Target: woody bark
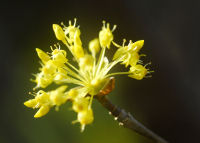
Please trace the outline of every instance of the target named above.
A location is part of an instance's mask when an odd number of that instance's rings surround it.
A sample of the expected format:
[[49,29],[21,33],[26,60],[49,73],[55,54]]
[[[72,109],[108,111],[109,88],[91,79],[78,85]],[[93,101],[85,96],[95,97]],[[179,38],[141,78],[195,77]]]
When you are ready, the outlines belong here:
[[101,92],[97,95],[95,97],[108,111],[112,114],[119,123],[121,125],[134,131],[139,134],[148,138],[158,143],[168,143],[168,142],[153,132],[149,129],[147,128],[133,117],[130,113],[128,113],[123,109],[122,109],[111,103],[107,97],[105,96],[108,94],[114,89],[115,83],[115,79],[111,77],[109,82]]

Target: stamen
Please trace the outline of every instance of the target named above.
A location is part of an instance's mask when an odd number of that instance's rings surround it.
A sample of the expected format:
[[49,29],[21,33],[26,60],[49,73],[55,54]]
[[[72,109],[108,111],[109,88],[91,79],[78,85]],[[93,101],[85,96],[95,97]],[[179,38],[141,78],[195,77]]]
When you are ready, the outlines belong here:
[[50,49],[53,51],[54,50],[52,46],[50,46]]
[[76,24],[77,19],[75,17],[74,19],[74,25],[73,25],[75,28]]
[[124,48],[126,41],[126,39],[123,39],[123,43],[122,45]]
[[110,24],[108,22],[107,24],[107,29],[111,28],[110,27]]
[[58,44],[54,44],[54,47],[57,49],[59,49],[57,45]]
[[71,26],[71,20],[69,20],[69,26]]
[[63,27],[66,27],[62,21],[61,24]]
[[33,92],[28,92],[29,96],[30,95],[36,96],[36,92],[31,93]]
[[121,46],[116,43],[113,41],[112,40],[113,45],[117,47],[117,48],[121,48]]
[[111,31],[113,32],[117,27],[117,25],[114,25]]
[[60,51],[61,48],[59,47],[61,47],[59,43],[57,43],[58,48]]
[[103,27],[105,27],[105,23],[106,23],[104,19],[102,22],[103,23]]
[[143,66],[145,67],[149,65],[151,65],[151,62],[148,63]]

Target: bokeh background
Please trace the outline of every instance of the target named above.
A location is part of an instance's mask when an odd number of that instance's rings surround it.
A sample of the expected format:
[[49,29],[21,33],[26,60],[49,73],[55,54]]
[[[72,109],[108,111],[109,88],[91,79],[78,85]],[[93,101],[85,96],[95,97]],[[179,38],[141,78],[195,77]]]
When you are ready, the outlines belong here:
[[148,55],[145,59],[145,62],[153,61],[151,67],[154,70],[153,77],[139,81],[122,76],[116,78],[116,89],[108,96],[114,103],[132,113],[138,120],[171,143],[195,143],[199,142],[200,124],[200,63],[199,56],[200,10],[200,4],[198,0],[194,1],[176,1],[124,0],[119,0],[111,1],[107,0],[95,1],[84,0],[80,1],[76,0],[49,1],[47,2],[26,1],[26,3],[14,2],[1,2],[0,11],[1,15],[0,24],[0,53],[1,69],[0,122],[0,143],[103,143],[150,143],[153,142],[129,130],[119,126],[102,106],[95,100],[93,104],[95,117],[94,123],[86,127],[84,132],[80,133],[79,125],[71,125],[71,121],[76,119],[76,114],[70,110],[71,104],[62,105],[59,112],[52,109],[45,117],[38,119],[33,118],[35,111],[24,106],[23,102],[31,97],[28,93],[35,85],[28,80],[32,77],[31,73],[37,73],[39,65],[35,49],[37,47],[49,52],[49,46],[58,42],[56,39],[52,30],[52,24],[62,22],[67,23],[75,17],[78,18],[78,24],[81,26],[83,46],[87,47],[87,43],[92,39],[96,37],[102,25],[102,19],[118,26],[114,34],[116,42],[121,43],[123,38],[135,40],[145,39],[145,45],[141,52]]

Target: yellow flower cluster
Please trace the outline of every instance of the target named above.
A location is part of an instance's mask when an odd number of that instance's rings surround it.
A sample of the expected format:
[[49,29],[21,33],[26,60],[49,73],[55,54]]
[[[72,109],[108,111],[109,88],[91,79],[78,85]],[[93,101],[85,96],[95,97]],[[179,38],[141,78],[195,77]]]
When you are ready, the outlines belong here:
[[66,102],[67,98],[66,94],[63,92],[66,90],[67,86],[61,86],[55,90],[47,92],[43,91],[44,90],[39,90],[36,94],[34,99],[29,100],[24,103],[27,107],[34,108],[40,108],[34,116],[36,118],[38,118],[47,114],[52,106],[59,106],[64,103]]
[[[83,131],[86,125],[93,122],[93,112],[91,107],[93,98],[96,95],[105,87],[108,82],[108,78],[114,75],[126,74],[135,79],[140,80],[144,78],[149,72],[147,68],[141,64],[139,51],[143,47],[144,41],[142,40],[133,43],[130,39],[129,45],[125,45],[125,39],[122,45],[123,46],[119,45],[113,41],[114,37],[112,32],[116,29],[116,25],[113,26],[112,30],[110,29],[110,25],[103,20],[103,26],[99,33],[99,37],[94,39],[89,42],[89,52],[85,49],[83,49],[81,39],[80,37],[81,33],[78,25],[77,27],[75,18],[73,26],[70,20],[68,27],[61,23],[62,27],[57,24],[53,24],[53,29],[55,33],[56,38],[62,42],[66,46],[73,56],[75,61],[78,63],[78,67],[71,64],[67,58],[67,54],[66,50],[61,50],[60,45],[54,45],[55,48],[51,47],[51,53],[47,53],[36,47],[36,51],[42,63],[41,64],[42,66],[39,73],[35,75],[35,79],[32,81],[37,84],[34,90],[40,88],[45,88],[53,83],[58,84],[63,84],[61,86],[54,90],[46,92],[41,90],[34,94],[34,98],[29,100],[24,103],[25,106],[35,109],[36,108],[40,108],[37,112],[34,117],[36,118],[41,117],[48,113],[51,107],[56,106],[56,110],[61,105],[68,101],[72,101],[72,108],[77,114],[77,119],[73,123],[79,122],[81,125],[81,130]],[[126,72],[121,72],[109,73],[110,70],[118,63],[124,64],[126,68],[128,66],[130,70]],[[106,49],[111,47],[112,45],[118,48],[113,56],[113,60],[109,62],[105,54]],[[67,87],[66,84],[74,84],[79,86],[66,91]]]

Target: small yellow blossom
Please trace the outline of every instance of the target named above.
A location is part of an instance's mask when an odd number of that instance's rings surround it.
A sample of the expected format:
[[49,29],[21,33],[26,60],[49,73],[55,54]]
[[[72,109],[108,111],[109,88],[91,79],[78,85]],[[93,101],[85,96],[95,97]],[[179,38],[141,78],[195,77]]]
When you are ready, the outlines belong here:
[[91,108],[88,109],[83,111],[84,112],[79,112],[78,115],[78,121],[80,122],[81,126],[81,131],[83,131],[85,127],[85,125],[92,123],[94,119],[93,114],[93,112]]
[[112,32],[116,29],[116,25],[115,24],[112,30],[110,30],[110,26],[108,22],[106,26],[105,23],[106,25],[105,21],[103,21],[103,25],[102,29],[99,33],[99,37],[100,45],[103,47],[107,47],[109,50],[110,46],[110,45],[113,39],[113,35]]
[[130,41],[128,46],[131,52],[139,52],[139,50],[143,47],[144,43],[144,40],[140,40],[138,41],[137,41],[133,43],[131,42],[133,41]]
[[33,108],[39,108],[39,109],[35,115],[34,116],[35,118],[39,118],[39,117],[43,116],[48,113],[51,105],[50,99],[50,95],[42,90],[39,90],[34,99],[29,100],[24,103],[25,106],[35,109]]
[[[65,26],[63,23],[64,27],[63,30],[65,35],[65,39],[67,39],[67,41],[63,41],[62,39],[58,38],[57,39],[62,41],[69,49],[72,53],[73,55],[76,59],[77,60],[82,57],[84,56],[84,52],[82,47],[82,43],[80,37],[81,33],[79,27],[76,27],[76,20],[75,18],[73,26],[71,23],[71,21],[69,21],[69,26]],[[54,31],[56,35],[56,31],[54,29]],[[62,34],[63,36],[63,31]]]
[[55,64],[53,60],[49,60],[42,68],[42,72],[47,75],[48,74],[54,74],[56,71],[57,66]]
[[88,98],[78,97],[79,98],[75,98],[75,100],[73,102],[73,106],[72,107],[74,111],[80,113],[78,112],[82,112],[88,109],[89,102]]
[[[72,101],[72,108],[77,114],[77,119],[73,123],[77,122],[81,124],[81,131],[83,131],[86,125],[92,123],[94,119],[93,114],[92,105],[93,97],[99,94],[105,87],[109,83],[109,78],[115,75],[120,75],[125,74],[132,78],[139,80],[143,79],[149,73],[150,73],[146,67],[142,65],[142,61],[140,59],[140,55],[139,53],[144,44],[144,40],[140,40],[133,43],[131,40],[129,42],[127,46],[124,39],[122,46],[113,41],[113,32],[117,26],[113,26],[112,31],[110,28],[110,24],[103,21],[103,26],[99,33],[99,37],[94,39],[89,42],[88,49],[83,48],[82,42],[80,37],[81,33],[79,26],[76,26],[76,20],[75,18],[73,26],[70,20],[69,25],[65,26],[62,22],[61,26],[57,24],[53,24],[53,30],[57,39],[63,42],[63,43],[68,49],[70,54],[74,57],[73,60],[67,58],[68,54],[66,50],[61,48],[59,44],[53,46],[56,48],[50,47],[52,52],[45,52],[40,49],[36,48],[36,51],[41,62],[41,66],[39,73],[35,74],[35,79],[31,80],[36,83],[35,90],[39,88],[45,88],[53,83],[54,83],[60,86],[54,90],[48,91],[39,90],[34,96],[34,98],[24,102],[24,105],[28,107],[33,109],[37,108],[38,110],[34,116],[36,118],[42,117],[48,113],[50,109],[55,106],[57,110],[59,106],[60,106],[68,101]],[[129,68],[129,70],[125,72],[119,72],[109,73],[114,66],[119,63],[124,64],[126,68]],[[106,49],[112,46],[117,47],[112,60],[108,61],[110,60],[106,57]],[[77,86],[68,90],[67,89],[67,84],[73,84]],[[73,61],[77,62],[76,66],[70,63],[74,62]]]
[[90,55],[86,54],[88,55],[83,56],[85,57],[80,58],[79,63],[80,70],[88,70],[86,71],[92,70],[94,62],[94,58]]
[[55,65],[59,67],[64,66],[64,65],[67,61],[66,55],[67,55],[65,50],[56,49],[52,51],[52,58],[53,60]]
[[66,102],[67,98],[66,94],[63,92],[66,90],[67,86],[60,86],[60,87],[55,90],[54,90],[49,93],[50,95],[50,100],[51,100],[53,105],[59,106],[64,103]]
[[76,100],[77,96],[78,98],[79,93],[78,89],[74,88],[69,90],[67,98],[72,101]]
[[129,43],[127,46],[124,46],[124,45],[126,41],[124,39],[123,46],[120,46],[114,43],[119,49],[116,52],[113,57],[113,60],[120,59],[120,60],[126,67],[130,65],[132,66],[136,65],[136,64],[139,60],[139,53],[138,55],[139,50],[143,47],[144,41],[145,40],[141,40],[134,42],[136,43],[132,43],[131,39]]
[[92,54],[93,57],[95,57],[95,56],[99,51],[100,49],[99,40],[100,39],[96,38],[95,39],[90,41],[89,44],[89,49]]
[[64,103],[66,102],[67,98],[67,94],[65,94],[65,89],[66,91],[67,86],[61,86],[55,90],[49,91],[51,92],[46,92],[42,90],[39,90],[35,96],[35,98],[33,99],[31,99],[25,102],[24,103],[25,106],[35,109],[36,108],[40,108],[34,116],[36,118],[42,117],[43,116],[48,113],[51,107],[54,106],[59,106]]
[[39,87],[45,88],[53,82],[53,76],[50,74],[46,74],[43,72],[41,72],[35,75],[36,79],[34,80],[31,81],[38,83],[37,84],[35,88],[41,88]]
[[136,66],[132,66],[130,69],[130,73],[131,73],[129,76],[138,80],[140,80],[144,78],[147,73],[147,70],[144,66],[140,65],[134,65]]

